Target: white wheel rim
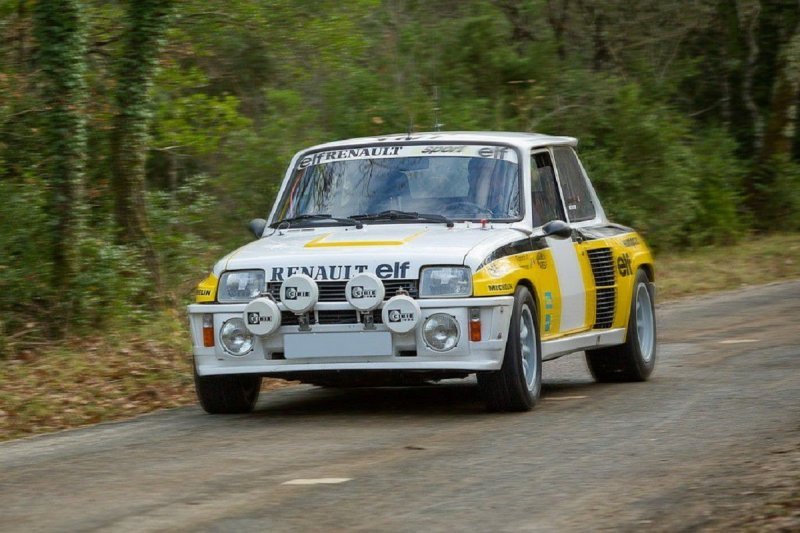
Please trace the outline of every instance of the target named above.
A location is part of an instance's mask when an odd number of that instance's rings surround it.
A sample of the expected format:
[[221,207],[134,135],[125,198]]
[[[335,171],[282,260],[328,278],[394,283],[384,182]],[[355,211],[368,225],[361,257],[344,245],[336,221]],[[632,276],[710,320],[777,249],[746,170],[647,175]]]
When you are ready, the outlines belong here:
[[635,309],[636,317],[636,328],[640,351],[644,361],[648,363],[652,360],[654,353],[655,336],[654,333],[654,318],[652,302],[649,291],[644,283],[640,283],[637,288]]
[[529,391],[533,391],[538,371],[539,373],[538,363],[536,337],[536,333],[531,312],[528,306],[523,306],[521,311],[519,329],[520,335],[521,359],[526,385]]

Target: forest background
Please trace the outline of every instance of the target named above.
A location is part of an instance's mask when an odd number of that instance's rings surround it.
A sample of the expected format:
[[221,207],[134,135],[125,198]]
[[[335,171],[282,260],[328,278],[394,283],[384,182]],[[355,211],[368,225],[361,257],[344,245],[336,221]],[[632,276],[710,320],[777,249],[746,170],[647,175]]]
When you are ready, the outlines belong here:
[[82,352],[102,352],[128,333],[145,339],[166,338],[186,353],[183,307],[216,258],[250,239],[245,223],[267,214],[291,155],[313,143],[364,135],[431,130],[438,119],[445,130],[501,130],[545,132],[579,137],[581,156],[612,220],[640,229],[658,252],[735,242],[753,233],[800,230],[800,132],[796,127],[800,90],[800,3],[796,0],[451,0],[432,2],[408,0],[214,0],[154,1],[0,0],[0,361],[46,349],[58,342],[97,342]]

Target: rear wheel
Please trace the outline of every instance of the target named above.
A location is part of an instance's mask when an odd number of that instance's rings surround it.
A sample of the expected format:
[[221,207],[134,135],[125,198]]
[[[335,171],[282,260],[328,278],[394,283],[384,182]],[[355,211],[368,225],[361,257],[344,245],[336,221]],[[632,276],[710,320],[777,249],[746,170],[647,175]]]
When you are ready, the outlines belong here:
[[656,359],[656,325],[654,303],[654,290],[644,271],[639,269],[635,279],[626,341],[623,345],[586,351],[586,359],[589,369],[596,380],[600,382],[626,382],[647,380],[654,368]]
[[478,373],[478,382],[488,409],[492,411],[526,411],[531,409],[539,399],[541,388],[542,365],[536,305],[529,290],[524,285],[516,289],[514,304],[503,363],[500,370]]
[[234,414],[251,412],[259,396],[262,380],[262,376],[245,374],[237,375],[199,376],[195,369],[194,378],[196,393],[202,407],[208,414]]

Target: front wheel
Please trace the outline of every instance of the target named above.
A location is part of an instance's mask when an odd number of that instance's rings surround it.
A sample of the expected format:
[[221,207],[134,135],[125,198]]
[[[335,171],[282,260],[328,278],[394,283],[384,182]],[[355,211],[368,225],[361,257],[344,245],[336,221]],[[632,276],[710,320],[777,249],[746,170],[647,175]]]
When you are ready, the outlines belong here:
[[195,369],[194,378],[196,393],[202,407],[208,414],[234,414],[251,412],[259,396],[262,380],[262,376],[245,374],[239,375],[223,375],[199,376]]
[[597,382],[630,382],[647,380],[654,368],[656,359],[656,326],[653,285],[649,281],[644,271],[640,269],[637,273],[634,283],[626,342],[622,345],[586,351],[586,359],[589,369]]
[[524,285],[516,289],[512,315],[502,367],[499,371],[479,372],[477,376],[479,385],[489,411],[526,411],[532,409],[537,402],[541,392],[542,370],[537,308],[530,292]]

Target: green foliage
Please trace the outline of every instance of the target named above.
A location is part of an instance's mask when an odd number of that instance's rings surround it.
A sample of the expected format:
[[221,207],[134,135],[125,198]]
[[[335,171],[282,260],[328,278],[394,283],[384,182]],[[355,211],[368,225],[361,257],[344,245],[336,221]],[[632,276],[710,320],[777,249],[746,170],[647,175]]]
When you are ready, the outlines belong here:
[[171,302],[185,302],[192,296],[197,277],[201,277],[207,274],[209,260],[208,255],[218,255],[222,252],[220,247],[202,236],[202,230],[208,223],[207,214],[212,212],[216,204],[215,200],[207,191],[209,187],[209,178],[204,175],[196,175],[172,192],[154,191],[148,193],[147,202],[151,224],[159,230],[153,233],[153,244],[162,261],[163,273],[168,282],[166,288]]
[[167,106],[161,108],[157,121],[158,133],[156,141],[165,146],[173,146],[182,151],[201,156],[217,153],[226,149],[223,145],[229,133],[245,128],[251,124],[249,120],[238,113],[239,99],[231,95],[216,97],[200,93],[195,93],[170,100]]
[[134,324],[141,323],[149,317],[154,287],[138,248],[134,246],[114,244],[113,228],[95,230],[81,240],[79,251],[84,267],[76,276],[74,289],[80,296],[76,310],[76,314],[71,320],[75,333],[90,333],[97,330],[129,327]]
[[767,230],[778,231],[793,231],[800,230],[800,163],[790,160],[786,154],[781,154],[772,157],[764,167],[757,172],[770,175],[770,186],[759,191],[765,200],[765,207],[766,213],[755,213],[754,216],[762,217],[760,222]]
[[[428,2],[416,1],[205,0],[201,2],[45,0],[0,4],[0,23],[5,39],[0,54],[0,246],[0,338],[26,324],[43,333],[51,301],[72,302],[63,313],[76,329],[146,322],[155,299],[184,303],[217,254],[247,240],[246,221],[267,215],[291,157],[298,149],[328,140],[432,128],[437,121],[447,130],[511,130],[570,135],[580,138],[579,152],[612,220],[642,229],[655,247],[665,249],[734,242],[752,229],[800,229],[800,130],[796,124],[797,82],[794,55],[800,7],[788,0],[761,0],[761,12],[749,10],[753,3],[712,0],[583,1],[553,0]],[[73,277],[61,275],[63,258],[74,263]],[[773,117],[773,141],[759,149]],[[768,207],[750,213],[755,195]],[[60,243],[66,251],[64,257],[51,253]]]
[[47,211],[47,191],[41,182],[30,178],[23,181],[0,181],[0,197],[3,201],[0,211],[0,292],[0,312],[7,331],[16,331],[33,317],[44,315],[57,289],[51,284],[52,256],[47,246],[42,246],[43,236],[48,230],[51,221]]
[[747,164],[736,156],[736,146],[730,136],[720,129],[701,131],[693,147],[693,162],[692,171],[697,176],[696,189],[696,207],[693,220],[686,229],[689,243],[693,245],[722,244],[731,244],[739,240],[749,225],[749,221],[741,208],[743,198],[741,193],[743,180],[747,178],[748,170]]

